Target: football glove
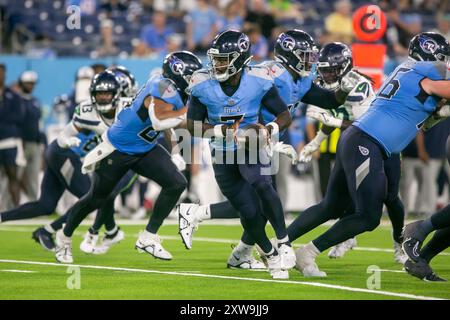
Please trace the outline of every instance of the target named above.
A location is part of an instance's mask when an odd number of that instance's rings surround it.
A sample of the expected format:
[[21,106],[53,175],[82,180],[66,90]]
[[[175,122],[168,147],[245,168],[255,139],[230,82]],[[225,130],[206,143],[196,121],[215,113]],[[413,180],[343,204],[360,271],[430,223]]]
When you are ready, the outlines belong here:
[[60,139],[60,147],[63,148],[79,147],[81,141],[79,138],[75,137],[71,137],[64,139],[61,141]]
[[319,131],[315,138],[306,145],[304,147],[300,153],[299,157],[299,161],[305,163],[311,162],[313,153],[319,149],[321,144],[323,140],[327,138],[329,136],[320,131]]
[[291,159],[292,166],[296,164],[298,160],[297,159],[298,156],[296,151],[295,150],[292,146],[288,144],[284,144],[283,142],[278,142],[274,144],[272,143],[269,144],[270,151],[268,152],[270,157],[272,157],[274,152],[281,153],[279,154],[284,154]]
[[309,106],[306,113],[307,117],[309,117],[317,120],[323,123],[324,125],[332,127],[339,128],[342,126],[343,120],[333,117],[333,115],[330,111],[320,108],[313,106]]

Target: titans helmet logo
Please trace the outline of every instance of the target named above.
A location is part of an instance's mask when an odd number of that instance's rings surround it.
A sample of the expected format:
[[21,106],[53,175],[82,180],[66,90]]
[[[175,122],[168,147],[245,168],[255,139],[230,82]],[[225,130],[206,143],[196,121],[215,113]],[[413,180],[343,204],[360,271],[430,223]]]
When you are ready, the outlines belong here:
[[179,75],[183,74],[185,68],[185,64],[178,58],[174,56],[172,56],[169,62],[169,65],[173,73]]
[[420,46],[425,53],[430,54],[434,54],[438,47],[438,44],[432,39],[428,37],[421,37],[420,36],[419,41]]
[[286,51],[292,51],[295,45],[295,40],[291,37],[285,34],[282,34],[280,40],[280,44],[282,49]]
[[245,35],[243,35],[239,38],[238,42],[238,46],[241,52],[247,52],[249,49],[250,45],[249,38]]

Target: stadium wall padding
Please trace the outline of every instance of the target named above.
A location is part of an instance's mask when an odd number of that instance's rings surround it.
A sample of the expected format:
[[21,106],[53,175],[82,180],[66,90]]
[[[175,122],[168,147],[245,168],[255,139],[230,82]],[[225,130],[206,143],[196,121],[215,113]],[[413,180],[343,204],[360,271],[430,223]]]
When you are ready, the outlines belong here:
[[128,68],[135,76],[139,86],[145,83],[151,71],[160,67],[162,63],[162,59],[123,59],[110,58],[100,59],[78,58],[60,58],[48,60],[32,59],[24,57],[8,55],[0,55],[0,63],[4,63],[7,68],[6,84],[9,85],[18,80],[21,73],[26,70],[33,70],[38,73],[39,79],[35,89],[34,94],[40,101],[43,106],[44,115],[48,115],[54,98],[59,95],[72,93],[77,70],[83,66],[89,66],[95,63],[102,63],[108,66],[112,64],[122,65]]

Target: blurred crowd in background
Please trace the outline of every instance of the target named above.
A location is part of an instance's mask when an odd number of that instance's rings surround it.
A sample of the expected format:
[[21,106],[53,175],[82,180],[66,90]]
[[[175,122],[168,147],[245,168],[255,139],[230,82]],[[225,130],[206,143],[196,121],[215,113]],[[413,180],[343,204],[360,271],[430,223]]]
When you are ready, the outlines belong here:
[[[317,0],[118,0],[0,0],[0,54],[12,54],[39,59],[53,59],[66,56],[80,56],[98,59],[108,57],[151,59],[162,59],[168,52],[186,49],[203,56],[217,32],[231,28],[243,30],[250,38],[254,63],[270,59],[275,39],[284,30],[298,28],[309,32],[316,40],[319,46],[332,41],[339,41],[349,44],[355,43],[352,26],[352,12],[361,5],[375,3],[383,9],[388,19],[388,29],[380,42],[387,45],[384,70],[386,75],[407,58],[409,40],[420,31],[438,31],[450,40],[450,0],[418,0],[382,1],[344,0],[333,1]],[[23,146],[23,154],[17,155],[17,174],[24,197],[10,200],[10,206],[38,196],[39,177],[43,163],[41,153],[60,128],[70,120],[77,103],[89,97],[88,87],[93,76],[109,66],[101,64],[88,65],[78,70],[73,88],[67,88],[67,94],[55,97],[51,116],[56,119],[56,126],[44,128],[39,100],[32,94],[40,75],[30,70],[25,72],[13,83],[4,83],[8,67],[0,61],[0,150],[5,139],[12,139]],[[450,120],[446,120],[425,134],[420,133],[403,153],[401,194],[410,215],[428,215],[449,201],[449,185],[450,169],[444,160],[444,145],[450,130]],[[315,188],[311,202],[316,203],[325,192],[329,174],[334,161],[339,131],[337,130],[322,145],[312,164],[291,166],[287,159],[281,165],[279,187],[283,203],[288,203],[288,187],[296,179],[310,179]],[[305,118],[304,108],[299,108],[290,130],[289,141],[298,151],[315,136],[318,124]],[[141,217],[152,208],[146,181],[140,181],[134,191],[138,196],[137,217]],[[193,186],[186,195],[185,201],[202,200],[201,191],[194,185],[201,168],[189,165],[188,174]],[[9,172],[0,157],[0,192],[2,199],[7,192]],[[122,198],[124,216],[128,216],[125,194]],[[68,6],[76,6],[78,11],[67,11]],[[81,18],[78,28],[76,18],[79,11]]]

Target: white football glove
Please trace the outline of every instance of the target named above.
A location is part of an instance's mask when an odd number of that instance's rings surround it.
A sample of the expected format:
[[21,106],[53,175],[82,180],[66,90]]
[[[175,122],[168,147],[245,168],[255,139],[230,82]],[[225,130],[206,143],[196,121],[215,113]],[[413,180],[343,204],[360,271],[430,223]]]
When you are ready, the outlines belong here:
[[175,164],[179,171],[184,171],[186,168],[186,163],[184,159],[181,155],[182,154],[177,153],[176,154],[172,154],[171,159],[174,164]]
[[443,105],[437,112],[437,116],[441,117],[442,118],[446,118],[450,117],[450,105],[446,104],[447,105]]
[[330,111],[320,108],[313,106],[309,106],[307,110],[306,116],[317,120],[323,123],[324,125],[332,127],[339,128],[342,126],[342,120],[337,118],[333,117],[333,115]]
[[296,164],[298,160],[297,159],[298,156],[296,151],[292,146],[288,144],[284,144],[283,142],[278,142],[274,144],[271,143],[271,147],[272,155],[270,156],[273,156],[273,152],[277,152],[281,154],[284,154],[290,158],[291,160],[292,165]]
[[80,145],[81,141],[79,138],[75,137],[71,137],[64,139],[60,145],[60,147],[65,148],[77,147]]
[[306,145],[304,147],[300,153],[299,157],[299,161],[305,163],[311,162],[313,153],[317,151],[320,148],[321,142],[329,136],[325,134],[321,131],[319,131],[315,138]]
[[349,92],[361,81],[365,79],[362,75],[352,70],[351,70],[341,79],[340,88],[343,91],[348,93]]

